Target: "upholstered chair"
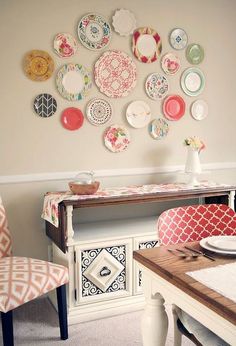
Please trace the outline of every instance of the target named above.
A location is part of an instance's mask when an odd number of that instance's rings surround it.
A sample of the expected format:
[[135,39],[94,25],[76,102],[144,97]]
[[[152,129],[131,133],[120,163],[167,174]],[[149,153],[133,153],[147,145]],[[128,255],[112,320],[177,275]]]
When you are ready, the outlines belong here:
[[[13,327],[13,317],[12,311],[16,308],[54,289],[57,289],[57,296],[60,331],[60,336],[62,340],[68,339],[67,309],[66,300],[66,284],[68,281],[68,269],[63,266],[41,260],[24,257],[16,257],[12,256],[12,241],[8,226],[5,210],[0,197],[0,307],[2,324],[3,346],[14,346]],[[45,344],[48,342],[45,339]]]
[[[160,245],[169,245],[200,240],[209,236],[222,235],[236,235],[236,213],[231,208],[226,205],[220,204],[206,204],[202,205],[196,205],[173,208],[165,211],[159,216],[157,223],[157,231],[160,242]],[[183,334],[191,340],[195,345],[200,346],[207,345],[203,343],[198,339],[211,338],[215,341],[211,344],[218,345],[225,345],[224,341],[219,338],[214,334],[177,307],[173,307],[175,341],[174,346],[181,345],[181,336]],[[194,328],[199,332],[195,335],[191,332]],[[185,319],[186,324],[183,323]]]

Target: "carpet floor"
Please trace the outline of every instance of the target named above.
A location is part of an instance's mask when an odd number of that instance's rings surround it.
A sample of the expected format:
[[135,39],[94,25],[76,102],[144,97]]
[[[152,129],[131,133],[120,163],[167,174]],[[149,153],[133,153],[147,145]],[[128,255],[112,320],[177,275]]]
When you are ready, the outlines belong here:
[[[140,322],[142,311],[135,312],[99,320],[87,322],[69,326],[69,339],[65,341],[61,341],[59,337],[58,317],[55,310],[47,298],[43,298],[28,303],[20,307],[14,311],[14,322],[15,346],[35,346],[39,345],[52,346],[56,345],[75,346],[142,346],[140,327]],[[172,333],[173,329],[172,318],[169,318],[170,323],[168,336],[166,346],[173,346],[173,338]],[[193,346],[193,343],[184,337],[182,344],[184,346]],[[2,341],[1,335],[0,346]]]

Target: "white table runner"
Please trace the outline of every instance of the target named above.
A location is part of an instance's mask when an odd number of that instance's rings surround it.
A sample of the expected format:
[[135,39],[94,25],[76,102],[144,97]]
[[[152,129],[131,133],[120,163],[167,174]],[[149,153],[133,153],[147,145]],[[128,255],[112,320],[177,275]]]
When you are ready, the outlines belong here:
[[236,262],[217,266],[215,267],[207,268],[191,272],[187,272],[186,274],[194,278],[195,280],[200,282],[211,289],[228,298],[236,303],[236,289],[235,291],[236,283]]

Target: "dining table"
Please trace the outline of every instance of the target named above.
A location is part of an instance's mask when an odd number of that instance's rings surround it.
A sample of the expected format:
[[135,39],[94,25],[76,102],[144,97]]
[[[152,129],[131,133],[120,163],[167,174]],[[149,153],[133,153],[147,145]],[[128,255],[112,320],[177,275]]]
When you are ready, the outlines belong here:
[[[133,252],[133,257],[137,261],[142,273],[142,284],[145,297],[145,307],[142,318],[141,327],[143,342],[143,346],[164,346],[166,342],[169,321],[166,310],[166,306],[170,305],[174,308],[180,309],[192,317],[221,338],[231,346],[236,346],[236,289],[234,285],[236,278],[236,255],[231,255],[214,252],[210,252],[200,246],[199,240],[194,242],[184,243],[167,246],[160,246],[155,248],[138,250]],[[190,251],[185,248],[187,247],[203,253],[198,256],[192,256]],[[181,346],[180,338],[175,338],[175,346]],[[210,254],[210,258],[205,256]]]

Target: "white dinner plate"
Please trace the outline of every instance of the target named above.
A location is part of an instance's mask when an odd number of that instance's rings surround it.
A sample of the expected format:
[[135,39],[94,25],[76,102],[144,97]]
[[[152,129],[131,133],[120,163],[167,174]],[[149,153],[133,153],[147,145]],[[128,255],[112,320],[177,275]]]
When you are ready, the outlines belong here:
[[191,113],[192,117],[196,120],[202,120],[206,118],[208,114],[208,107],[207,103],[203,100],[195,100],[191,106]]
[[223,250],[236,251],[236,236],[211,236],[213,237],[209,237],[207,242],[208,242],[209,245],[215,248]]
[[140,128],[144,127],[149,123],[151,115],[151,111],[149,106],[146,102],[137,100],[129,104],[126,111],[126,117],[128,122],[132,127],[136,128]]
[[216,248],[212,246],[208,243],[208,239],[212,237],[206,237],[208,238],[203,238],[200,242],[200,246],[205,249],[210,251],[213,252],[221,254],[233,255],[236,256],[236,251],[228,250],[224,250]]

